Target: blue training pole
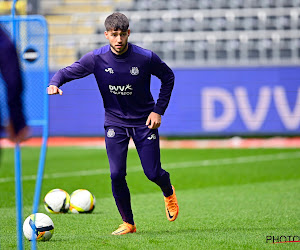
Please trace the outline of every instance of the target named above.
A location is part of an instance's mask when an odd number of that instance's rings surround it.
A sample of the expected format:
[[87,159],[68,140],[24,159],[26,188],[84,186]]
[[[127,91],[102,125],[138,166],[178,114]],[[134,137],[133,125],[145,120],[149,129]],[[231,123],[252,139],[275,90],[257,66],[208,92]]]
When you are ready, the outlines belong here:
[[[38,170],[36,182],[34,199],[33,206],[33,213],[37,213],[38,211],[39,201],[40,197],[43,178],[45,162],[46,155],[47,149],[47,145],[49,133],[48,129],[49,125],[48,123],[49,115],[49,100],[48,96],[46,92],[46,87],[48,83],[49,79],[49,72],[48,67],[47,65],[44,69],[44,79],[43,79],[45,95],[44,102],[44,108],[43,112],[44,112],[43,131],[43,137],[41,149],[40,154]],[[45,43],[45,64],[48,65],[48,42],[47,44],[48,37],[48,33],[47,24],[45,20],[43,20],[46,30],[44,35]]]
[[[17,241],[17,245],[19,250],[23,250],[23,240],[22,225],[23,221],[22,214],[23,207],[22,200],[22,177],[21,156],[21,150],[19,144],[16,144],[15,149],[15,189],[16,209],[16,213]],[[15,9],[16,1],[18,0],[13,0],[12,7],[11,16],[12,14],[12,39],[15,46],[16,48],[16,39],[17,35],[15,16]]]
[[12,14],[12,39],[15,46],[16,46],[16,36],[17,38],[16,29],[15,13],[15,8],[17,0],[13,0],[12,7],[11,16]]
[[[38,170],[36,182],[34,199],[33,204],[33,214],[38,212],[38,209],[41,192],[43,178],[45,163],[47,148],[48,137],[49,133],[48,129],[49,123],[48,125],[49,113],[49,101],[48,96],[45,91],[44,106],[44,115],[45,120],[43,126],[43,138],[40,155]],[[44,19],[44,26],[46,29],[46,31],[44,35],[45,41],[45,65],[47,65],[44,70],[44,80],[43,78],[44,85],[44,89],[46,92],[46,87],[48,83],[49,79],[48,80],[49,75],[48,62],[48,42],[47,44],[48,36],[47,22]],[[33,238],[31,244],[31,248],[32,250],[36,250],[36,240],[37,239]]]
[[[43,143],[42,145],[40,158],[39,165],[36,182],[35,192],[33,208],[33,214],[38,212],[39,201],[40,197],[42,184],[44,170],[45,156],[46,158],[47,142],[48,138],[47,136],[43,138]],[[36,248],[36,240],[34,236],[31,242],[31,249],[35,250]]]
[[15,149],[15,189],[16,209],[16,213],[17,221],[16,225],[17,231],[17,245],[19,250],[23,250],[23,244],[22,223],[23,223],[22,212],[23,207],[22,200],[22,178],[21,157],[21,152],[19,144],[16,144]]

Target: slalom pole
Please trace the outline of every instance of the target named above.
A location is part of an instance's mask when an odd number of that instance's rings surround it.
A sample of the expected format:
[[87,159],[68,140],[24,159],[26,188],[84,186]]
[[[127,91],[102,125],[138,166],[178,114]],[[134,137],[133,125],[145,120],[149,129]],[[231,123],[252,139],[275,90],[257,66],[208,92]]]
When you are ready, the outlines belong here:
[[[38,211],[39,204],[43,179],[45,164],[47,150],[47,146],[49,134],[49,100],[48,96],[45,92],[44,107],[44,113],[46,121],[44,122],[43,127],[43,137],[41,149],[40,154],[38,169],[36,180],[35,192],[34,196],[33,207],[33,214],[37,213]],[[46,87],[49,80],[49,71],[48,66],[47,66],[44,71],[44,88],[46,91]],[[45,46],[45,64],[48,65],[48,44],[46,41]],[[34,237],[31,242],[31,248],[32,250],[36,250],[36,240]],[[48,33],[47,24],[45,20],[44,26],[46,27],[46,30],[44,36],[44,37],[47,42],[48,37]]]
[[23,242],[22,225],[23,221],[22,214],[23,207],[22,200],[22,177],[21,156],[21,150],[19,144],[17,143],[15,147],[15,190],[16,210],[16,214],[17,220],[16,218],[17,238],[17,246],[19,250],[23,250]]
[[[47,142],[48,138],[47,136],[43,138],[43,140],[39,164],[37,176],[36,180],[35,193],[33,207],[33,211],[32,213],[34,214],[38,212],[39,201],[41,192],[43,176],[44,172],[44,167],[46,154],[47,148]],[[37,238],[33,237],[31,243],[31,249],[34,250],[36,249],[36,239]]]
[[17,0],[13,0],[11,13],[12,19],[12,39],[15,46],[16,46],[16,39],[17,35],[16,33],[17,29],[16,28],[15,13],[15,8]]

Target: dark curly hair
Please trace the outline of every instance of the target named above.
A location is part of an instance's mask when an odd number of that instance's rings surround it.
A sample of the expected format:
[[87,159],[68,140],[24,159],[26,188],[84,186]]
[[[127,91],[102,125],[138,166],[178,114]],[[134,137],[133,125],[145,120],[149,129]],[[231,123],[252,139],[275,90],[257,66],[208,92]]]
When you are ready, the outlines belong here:
[[104,24],[107,31],[113,30],[115,31],[119,30],[123,31],[123,32],[128,30],[129,26],[129,21],[127,17],[124,14],[120,13],[117,12],[112,14],[107,17]]

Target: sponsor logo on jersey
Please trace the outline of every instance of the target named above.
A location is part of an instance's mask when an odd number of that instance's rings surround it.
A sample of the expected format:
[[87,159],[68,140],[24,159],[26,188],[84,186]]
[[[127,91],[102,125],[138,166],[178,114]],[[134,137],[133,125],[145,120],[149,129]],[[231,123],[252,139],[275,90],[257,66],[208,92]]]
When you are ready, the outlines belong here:
[[139,70],[138,67],[132,67],[130,71],[131,75],[138,75],[139,74]]
[[152,135],[146,138],[149,140],[155,140],[156,139],[156,135],[154,134],[150,134]]
[[111,74],[114,74],[114,72],[112,68],[109,68],[105,69],[105,72],[107,72]]
[[125,85],[109,85],[109,88],[110,92],[116,95],[132,95],[132,90],[133,90],[131,85],[129,84]]
[[107,137],[111,138],[115,136],[115,132],[114,129],[109,129],[107,132]]

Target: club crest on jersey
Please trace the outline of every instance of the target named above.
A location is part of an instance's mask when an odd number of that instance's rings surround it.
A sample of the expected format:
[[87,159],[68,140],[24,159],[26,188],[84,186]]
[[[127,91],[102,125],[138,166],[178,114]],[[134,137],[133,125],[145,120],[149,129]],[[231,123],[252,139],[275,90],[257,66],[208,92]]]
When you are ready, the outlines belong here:
[[139,74],[139,70],[138,67],[132,67],[130,71],[131,75],[138,75]]
[[115,136],[115,132],[114,129],[109,129],[107,132],[107,137],[111,138]]
[[109,68],[105,69],[105,72],[107,72],[111,74],[114,74],[114,72],[112,68]]

